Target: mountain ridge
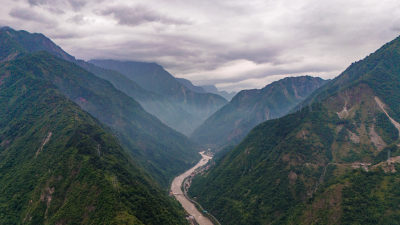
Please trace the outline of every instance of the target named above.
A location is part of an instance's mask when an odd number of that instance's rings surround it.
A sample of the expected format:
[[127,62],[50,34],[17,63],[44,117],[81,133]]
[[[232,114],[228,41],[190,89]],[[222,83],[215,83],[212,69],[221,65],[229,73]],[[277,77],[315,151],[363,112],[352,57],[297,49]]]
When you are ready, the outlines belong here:
[[[164,111],[152,111],[152,113],[158,116],[169,125],[189,136],[193,130],[211,114],[224,105],[227,101],[222,97],[218,95],[210,93],[198,93],[191,90],[181,83],[161,66],[155,63],[148,63],[129,61],[103,60],[90,60],[89,62],[103,68],[115,70],[119,72],[134,81],[146,90],[157,93],[167,99],[169,104],[178,109],[182,109],[189,118],[183,117],[179,114],[174,116],[171,112],[168,117]],[[146,100],[141,102],[146,105]]]
[[[105,124],[111,127],[123,145],[157,181],[166,186],[173,176],[194,164],[197,158],[196,149],[186,137],[163,124],[158,119],[144,111],[140,104],[116,89],[107,81],[103,80],[79,67],[73,63],[58,59],[45,52],[39,52],[30,56],[31,58],[26,65],[27,71],[37,71],[41,73],[43,77],[49,80],[55,84],[63,94],[76,103],[83,109],[91,114]],[[57,71],[65,71],[58,74]]]
[[199,87],[203,88],[206,92],[218,94],[222,96],[228,100],[229,101],[238,93],[234,91],[229,92],[225,91],[221,91],[214,85],[203,85]]
[[400,199],[392,192],[400,179],[397,157],[400,153],[399,144],[399,133],[393,120],[399,122],[400,108],[400,39],[396,38],[362,60],[354,63],[336,78],[319,89],[302,104],[302,108],[293,113],[278,119],[268,121],[256,126],[241,143],[217,162],[215,167],[204,176],[194,180],[190,191],[192,196],[197,196],[199,202],[223,223],[234,224],[311,224],[315,223],[330,224],[398,224]]
[[303,100],[310,94],[326,82],[320,78],[315,78],[308,76],[301,76],[299,77],[293,77],[285,78],[267,85],[261,89],[257,89],[243,90],[234,96],[230,102],[212,115],[199,127],[192,134],[191,138],[199,143],[205,143],[212,147],[220,148],[229,145],[237,144],[250,130],[258,124],[267,120],[277,118],[286,114],[294,107]]
[[228,101],[230,101],[236,94],[236,92],[230,92],[217,90],[219,89],[214,85],[204,85],[198,86],[194,85],[191,81],[184,78],[176,78],[177,80],[185,86],[193,91],[200,93],[211,93],[219,95],[223,97]]
[[18,59],[0,64],[0,142],[0,224],[7,224],[163,224],[186,224],[181,208],[168,197],[161,189],[137,164],[122,148],[114,135],[104,125],[62,94],[55,85],[44,77],[40,70],[27,71],[25,67],[31,63],[38,64],[34,57],[40,57],[40,53],[34,56],[27,55]]
[[[99,75],[96,76],[81,68],[79,64],[87,67],[92,65],[75,60],[50,40],[41,35],[33,35],[25,31],[17,31],[7,28],[7,33],[0,31],[0,41],[4,44],[0,47],[11,49],[16,53],[16,60],[31,52],[35,53],[30,60],[20,66],[26,68],[27,72],[38,72],[45,76],[60,88],[63,93],[102,122],[112,128],[113,133],[117,135],[122,144],[149,173],[166,188],[174,175],[178,174],[191,166],[200,157],[197,153],[197,147],[181,134],[164,125],[158,119],[144,111],[140,104],[133,99],[117,89],[108,81],[101,79],[101,75],[120,77],[124,78],[121,74],[92,66],[91,69]],[[9,58],[9,52],[0,51],[0,60]],[[38,45],[33,49],[24,49],[23,45]],[[19,37],[25,40],[25,44],[19,44]],[[59,58],[59,56],[68,55],[66,58]],[[36,40],[29,43],[29,38]],[[132,80],[131,87],[135,85]],[[31,63],[36,60],[36,64]],[[37,52],[42,50],[46,52]]]

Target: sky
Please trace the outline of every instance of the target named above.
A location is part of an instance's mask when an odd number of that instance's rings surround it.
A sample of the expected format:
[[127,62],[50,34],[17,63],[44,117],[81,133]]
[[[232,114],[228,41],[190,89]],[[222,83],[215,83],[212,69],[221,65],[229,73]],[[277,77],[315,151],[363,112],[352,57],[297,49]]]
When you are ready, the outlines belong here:
[[23,0],[0,0],[0,26],[9,26],[18,30],[22,29],[30,32],[43,33],[69,53],[80,59],[111,59],[156,62],[163,66],[176,77],[186,78],[198,85],[214,84],[220,89],[228,91],[263,87],[269,83],[287,76],[311,75],[326,78],[333,78],[353,62],[360,60],[400,34],[400,0],[394,0],[166,0]]

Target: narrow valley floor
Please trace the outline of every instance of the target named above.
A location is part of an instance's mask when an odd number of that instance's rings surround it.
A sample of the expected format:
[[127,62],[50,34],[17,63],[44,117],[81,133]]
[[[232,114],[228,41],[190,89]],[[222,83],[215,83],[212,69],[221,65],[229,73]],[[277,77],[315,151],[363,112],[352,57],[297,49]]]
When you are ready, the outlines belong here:
[[174,196],[180,203],[186,211],[189,214],[194,217],[194,218],[198,224],[203,225],[213,225],[213,223],[199,211],[193,203],[188,199],[186,197],[183,192],[181,188],[183,182],[184,182],[185,178],[189,177],[196,169],[201,167],[205,165],[212,157],[207,155],[206,156],[204,152],[201,152],[202,159],[193,167],[182,174],[174,178],[174,179],[171,185],[171,192]]

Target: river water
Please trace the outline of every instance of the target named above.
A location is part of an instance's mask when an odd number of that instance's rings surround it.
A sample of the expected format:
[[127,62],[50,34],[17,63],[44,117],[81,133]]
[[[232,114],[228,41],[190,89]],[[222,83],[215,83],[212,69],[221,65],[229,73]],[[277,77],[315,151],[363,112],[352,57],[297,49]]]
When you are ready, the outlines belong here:
[[186,211],[189,214],[193,216],[198,224],[203,225],[213,225],[213,223],[198,210],[193,203],[188,200],[184,195],[181,189],[181,186],[185,178],[189,176],[198,168],[206,164],[212,157],[210,156],[205,155],[204,152],[201,152],[202,159],[193,167],[182,174],[174,178],[174,179],[171,185],[171,192],[180,203]]

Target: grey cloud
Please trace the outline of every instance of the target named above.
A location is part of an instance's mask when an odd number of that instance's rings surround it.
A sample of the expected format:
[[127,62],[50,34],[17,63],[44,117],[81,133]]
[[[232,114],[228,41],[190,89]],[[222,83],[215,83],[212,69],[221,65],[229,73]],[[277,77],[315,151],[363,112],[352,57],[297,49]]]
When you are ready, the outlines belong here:
[[46,8],[46,10],[52,13],[57,15],[64,14],[65,14],[65,11],[59,8],[54,7],[50,6]]
[[75,10],[78,10],[85,6],[87,3],[87,1],[83,0],[42,0],[28,0],[28,3],[32,6],[54,6],[49,9],[53,9],[55,5],[60,6],[64,6],[65,4],[66,3]]
[[117,6],[111,7],[101,11],[101,15],[111,15],[117,20],[119,24],[123,25],[136,26],[141,24],[155,22],[168,25],[174,24],[175,25],[179,25],[188,24],[188,21],[181,19],[174,18],[167,16],[143,6],[128,7],[126,6],[119,5]]
[[86,1],[82,0],[68,0],[69,4],[75,9],[79,9],[86,5]]
[[80,14],[78,15],[77,15],[70,17],[67,21],[77,24],[83,24],[84,22],[84,16]]
[[53,39],[74,39],[82,37],[82,35],[75,33],[58,33],[50,35],[50,38]]
[[280,64],[281,62],[279,58],[279,56],[282,50],[282,48],[280,48],[272,46],[261,46],[258,48],[254,48],[250,49],[244,48],[233,50],[228,51],[220,55],[222,57],[228,61],[231,60],[245,59],[256,63],[265,63],[267,62],[275,64]]
[[50,27],[54,27],[56,24],[56,22],[51,20],[48,18],[28,8],[14,8],[10,11],[9,15],[12,17],[27,21],[32,21],[44,24]]
[[[319,73],[323,74],[329,72],[331,73],[336,72],[337,68],[335,66],[331,65],[306,65],[301,67],[293,68],[275,68],[265,69],[255,72],[250,72],[246,74],[239,77],[227,78],[223,78],[225,79],[218,78],[210,79],[212,82],[217,83],[235,83],[245,81],[249,79],[258,79],[263,78],[280,75],[286,75],[288,76],[292,74],[297,74],[308,75],[311,73]],[[335,75],[339,75],[337,74],[332,74]]]
[[[362,58],[399,34],[400,28],[400,2],[396,0],[379,1],[375,0],[337,0],[333,1],[325,0],[296,1],[290,0],[254,0],[250,1],[242,0],[145,0],[108,0],[4,0],[9,9],[0,9],[0,22],[19,29],[43,33],[55,39],[60,46],[79,58],[108,58],[154,62],[160,63],[177,76],[191,79],[198,83],[208,84],[214,83],[237,88],[241,85],[254,85],[259,88],[267,78],[276,79],[275,75],[322,74],[336,75],[352,62]],[[56,27],[43,26],[58,23]],[[250,63],[240,64],[234,64],[238,61]],[[24,8],[28,3],[32,7]],[[37,23],[26,23],[33,20]],[[49,22],[48,16],[52,16]]]

